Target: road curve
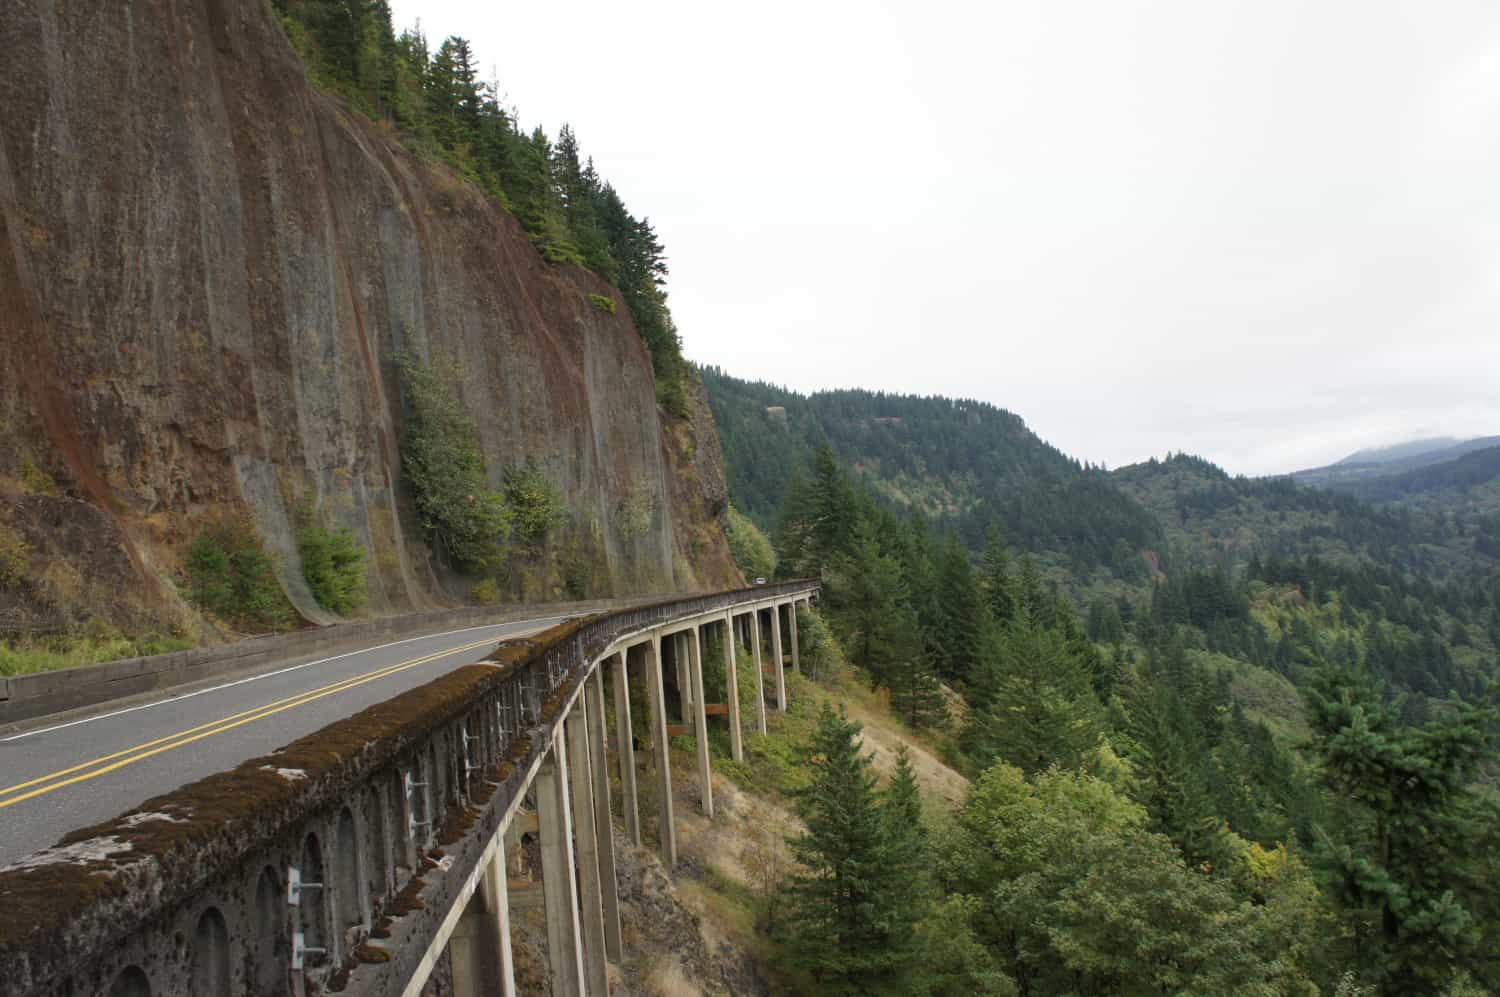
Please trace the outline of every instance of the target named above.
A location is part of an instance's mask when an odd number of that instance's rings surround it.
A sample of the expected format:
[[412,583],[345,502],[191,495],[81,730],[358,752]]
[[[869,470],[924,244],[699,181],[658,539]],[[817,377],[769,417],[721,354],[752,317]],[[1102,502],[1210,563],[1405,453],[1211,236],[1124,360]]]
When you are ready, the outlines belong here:
[[94,713],[49,726],[43,719],[30,729],[0,737],[0,868],[55,842],[67,832],[115,817],[148,799],[277,748],[340,719],[428,682],[451,669],[480,660],[502,639],[529,634],[553,625],[566,617],[554,616],[438,633],[341,654],[178,695],[171,695],[121,708],[102,703]]

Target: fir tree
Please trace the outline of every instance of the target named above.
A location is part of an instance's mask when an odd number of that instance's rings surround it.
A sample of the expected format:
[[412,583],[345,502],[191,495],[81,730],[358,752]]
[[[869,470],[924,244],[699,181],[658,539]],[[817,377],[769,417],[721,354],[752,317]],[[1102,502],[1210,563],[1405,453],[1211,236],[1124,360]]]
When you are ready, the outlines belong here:
[[894,624],[903,636],[901,643],[902,651],[889,667],[885,683],[890,691],[892,709],[912,728],[918,729],[942,726],[948,720],[948,709],[940,681],[917,636],[916,617],[909,609],[903,607],[898,611]]
[[1346,806],[1345,818],[1327,834],[1320,858],[1353,933],[1356,959],[1386,994],[1436,993],[1452,982],[1455,965],[1479,971],[1488,987],[1498,983],[1494,917],[1481,920],[1476,913],[1495,910],[1498,890],[1486,866],[1494,858],[1474,853],[1473,844],[1493,835],[1498,811],[1492,796],[1478,794],[1473,786],[1482,765],[1491,757],[1496,709],[1489,703],[1449,702],[1435,719],[1416,727],[1401,723],[1401,701],[1385,702],[1367,680],[1347,670],[1320,669],[1305,694],[1313,744],[1326,784]]
[[934,663],[939,673],[951,681],[966,681],[974,665],[978,650],[981,607],[979,592],[968,559],[955,534],[949,533],[939,553],[936,574],[936,625]]
[[868,672],[877,684],[888,684],[899,662],[923,657],[916,633],[915,621],[902,605],[904,590],[899,563],[881,551],[870,524],[861,522],[855,525],[849,551],[836,562],[836,585],[831,586],[831,610],[844,635],[843,641],[850,661]]
[[900,919],[892,940],[899,966],[911,963],[916,954],[914,925],[924,918],[932,902],[930,840],[923,822],[921,797],[908,747],[903,745],[897,753],[896,764],[889,784],[881,798],[881,814],[885,827],[885,850],[889,860],[894,891],[888,905]]
[[825,442],[815,455],[810,486],[810,521],[809,526],[810,554],[813,564],[820,570],[836,557],[850,550],[857,525],[857,506],[852,486],[838,464],[831,447]]
[[973,708],[964,741],[982,767],[1001,759],[1031,774],[1056,764],[1065,768],[1077,768],[1098,744],[1102,731],[1102,712],[1092,690],[1089,668],[1070,651],[1063,633],[1038,626],[1023,607],[1002,635],[992,632],[984,659],[974,673]]
[[910,933],[910,912],[901,908],[911,898],[898,863],[893,862],[887,820],[878,800],[868,758],[860,754],[860,725],[850,722],[842,709],[836,714],[825,701],[806,757],[813,776],[810,787],[801,794],[798,807],[807,830],[789,842],[803,870],[792,877],[785,948],[793,964],[811,975],[823,993],[867,994],[891,983],[904,967],[910,949],[897,942]]
[[998,528],[992,526],[988,531],[984,555],[981,587],[985,605],[993,619],[1000,624],[1008,624],[1014,615],[1016,602],[1009,550]]

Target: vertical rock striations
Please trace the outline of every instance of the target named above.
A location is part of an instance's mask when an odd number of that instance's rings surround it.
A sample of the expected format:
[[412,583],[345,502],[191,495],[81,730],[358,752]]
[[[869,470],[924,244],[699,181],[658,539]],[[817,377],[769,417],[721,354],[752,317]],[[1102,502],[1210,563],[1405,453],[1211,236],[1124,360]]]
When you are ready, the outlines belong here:
[[62,609],[79,604],[119,622],[159,619],[179,604],[168,580],[200,517],[228,508],[250,509],[300,610],[317,615],[298,579],[293,510],[309,500],[360,536],[368,550],[372,608],[389,611],[426,606],[460,592],[418,539],[401,480],[402,405],[396,356],[457,358],[467,373],[458,390],[475,417],[494,483],[507,465],[535,456],[565,500],[570,524],[514,582],[514,594],[535,597],[558,591],[566,568],[601,593],[690,589],[727,583],[736,576],[718,527],[724,492],[715,436],[704,405],[693,423],[674,423],[656,408],[650,361],[622,303],[609,315],[587,295],[619,295],[587,270],[542,261],[516,220],[447,168],[421,161],[386,131],[311,89],[279,27],[257,0],[160,0],[111,3],[9,0],[0,12],[0,286],[0,517],[33,548],[31,599]]

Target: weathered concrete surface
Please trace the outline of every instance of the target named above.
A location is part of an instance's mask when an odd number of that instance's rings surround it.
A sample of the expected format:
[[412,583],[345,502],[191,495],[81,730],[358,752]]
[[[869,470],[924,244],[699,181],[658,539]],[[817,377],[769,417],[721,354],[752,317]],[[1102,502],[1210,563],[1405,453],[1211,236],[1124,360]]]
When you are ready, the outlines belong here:
[[[731,607],[811,590],[817,583],[804,581],[656,603],[564,623],[538,635],[507,641],[483,664],[467,666],[232,769],[155,798],[122,817],[70,833],[57,844],[0,871],[0,995],[103,993],[124,975],[144,973],[155,992],[268,993],[286,980],[292,931],[303,931],[310,948],[326,948],[306,970],[311,983],[376,995],[399,993],[420,968],[446,979],[452,960],[427,961],[444,920],[478,888],[488,848],[551,744],[556,744],[556,801],[564,800],[567,758],[558,729],[592,663],[622,637],[657,644],[661,627],[688,619],[719,618]],[[286,871],[294,865],[320,886],[291,911],[286,900]],[[542,801],[542,813],[561,817],[559,844],[573,840],[566,809]],[[202,984],[198,971],[224,969],[228,979]],[[549,889],[573,885],[573,875],[547,875]]]
[[353,116],[308,86],[299,63],[262,3],[209,0],[73,4],[52,0],[6,0],[0,13],[0,321],[0,517],[33,546],[32,578],[18,598],[36,616],[89,612],[128,625],[173,622],[183,611],[168,580],[201,516],[247,505],[280,561],[290,595],[309,619],[318,615],[302,588],[292,523],[298,505],[311,499],[368,545],[370,602],[376,611],[431,608],[448,594],[403,505],[399,452],[402,424],[397,355],[456,357],[468,373],[462,386],[497,483],[505,465],[536,456],[564,497],[573,519],[546,557],[519,575],[516,595],[544,599],[559,589],[564,557],[585,569],[596,594],[701,589],[738,580],[717,524],[726,497],[718,445],[699,397],[693,424],[670,421],[656,407],[649,359],[622,304],[612,316],[590,305],[588,293],[619,296],[587,271],[543,262],[515,220],[449,171],[416,160],[380,126]]

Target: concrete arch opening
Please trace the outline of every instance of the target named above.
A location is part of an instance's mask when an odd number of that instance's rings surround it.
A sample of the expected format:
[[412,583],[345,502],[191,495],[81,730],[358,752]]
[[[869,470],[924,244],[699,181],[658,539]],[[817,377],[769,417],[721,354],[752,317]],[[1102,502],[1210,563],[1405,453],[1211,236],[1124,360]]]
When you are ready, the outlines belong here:
[[[300,874],[304,884],[312,883],[323,884],[320,888],[302,889],[299,908],[299,929],[302,933],[304,944],[307,948],[326,949],[328,945],[326,925],[327,912],[325,868],[321,845],[316,834],[310,833],[305,838],[301,857]],[[320,961],[325,953],[309,953],[304,963],[312,964]]]
[[420,865],[422,853],[426,851],[435,825],[435,816],[440,810],[442,770],[437,759],[435,739],[429,743],[427,752],[422,760],[418,779],[426,785],[417,789],[412,802],[414,815],[420,812],[415,825],[414,843],[417,853],[417,860]]
[[224,917],[216,907],[209,907],[200,916],[194,931],[190,962],[190,984],[192,994],[224,994],[230,991],[231,972],[228,929]]
[[120,972],[116,977],[107,993],[109,997],[150,997],[151,991],[150,982],[144,971],[136,966],[129,966]]
[[346,807],[340,811],[336,823],[336,835],[333,861],[335,876],[333,898],[339,925],[344,928],[356,926],[365,923],[361,886],[361,855],[354,816],[350,808]]
[[256,882],[253,930],[253,939],[247,953],[251,960],[245,977],[252,983],[254,993],[262,997],[286,993],[286,961],[287,943],[286,906],[281,879],[274,867],[266,866]]
[[414,767],[408,770],[397,769],[392,775],[386,791],[385,803],[388,811],[392,834],[392,889],[397,891],[413,869],[413,847],[410,821],[416,816],[414,794],[421,791],[414,789],[408,792],[407,783],[408,774],[413,781],[420,778],[419,771]]
[[367,835],[366,862],[366,874],[372,922],[383,905],[389,888],[386,821],[387,817],[380,785],[373,785],[366,796],[365,806]]

